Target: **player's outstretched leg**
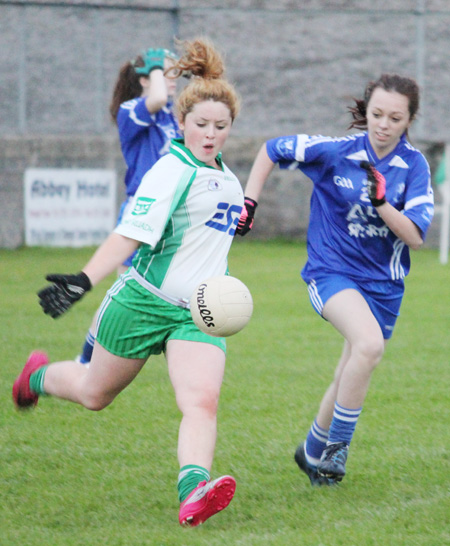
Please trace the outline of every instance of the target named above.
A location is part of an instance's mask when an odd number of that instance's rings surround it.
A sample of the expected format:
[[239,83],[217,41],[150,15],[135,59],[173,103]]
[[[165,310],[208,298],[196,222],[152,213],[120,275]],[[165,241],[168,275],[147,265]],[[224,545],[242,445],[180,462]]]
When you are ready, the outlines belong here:
[[311,464],[307,461],[305,450],[305,442],[302,442],[298,447],[295,453],[294,458],[301,471],[302,471],[307,475],[310,480],[312,486],[331,486],[336,485],[336,481],[332,479],[319,474],[317,467]]
[[234,495],[236,487],[236,482],[234,478],[226,475],[209,482],[204,481],[199,484],[180,505],[179,518],[180,525],[193,527],[203,523],[210,517],[227,507]]
[[344,442],[330,443],[325,449],[318,465],[318,472],[323,476],[334,479],[337,481],[341,481],[347,471],[345,467],[348,454],[348,445]]
[[30,389],[30,376],[40,368],[48,364],[49,361],[46,353],[38,351],[33,351],[30,355],[20,375],[19,375],[14,383],[12,393],[13,401],[18,409],[26,409],[37,405],[39,395],[34,392]]

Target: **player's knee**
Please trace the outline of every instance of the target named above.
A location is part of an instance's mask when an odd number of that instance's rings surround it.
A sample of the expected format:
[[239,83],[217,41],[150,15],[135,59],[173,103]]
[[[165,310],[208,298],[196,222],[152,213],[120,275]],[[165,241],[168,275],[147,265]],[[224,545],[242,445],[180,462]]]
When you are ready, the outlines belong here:
[[195,395],[187,397],[180,403],[180,408],[184,414],[195,413],[202,412],[200,413],[206,414],[210,417],[213,417],[217,414],[219,398],[219,393],[215,390],[203,390],[205,391],[199,392]]
[[205,397],[203,398],[202,402],[202,406],[208,413],[212,415],[216,415],[217,414],[219,398],[219,394],[215,392],[213,393],[207,393]]
[[104,393],[98,392],[99,393],[92,392],[84,395],[81,401],[82,405],[88,410],[97,412],[102,410],[108,406],[113,400],[115,398]]
[[208,391],[203,393],[201,397],[197,401],[197,407],[203,411],[211,416],[213,416],[217,414],[219,398],[219,393],[212,391]]
[[382,358],[384,351],[385,345],[382,336],[372,336],[365,339],[362,339],[359,341],[354,349],[358,352],[360,360],[364,362],[369,366],[373,368],[379,363]]

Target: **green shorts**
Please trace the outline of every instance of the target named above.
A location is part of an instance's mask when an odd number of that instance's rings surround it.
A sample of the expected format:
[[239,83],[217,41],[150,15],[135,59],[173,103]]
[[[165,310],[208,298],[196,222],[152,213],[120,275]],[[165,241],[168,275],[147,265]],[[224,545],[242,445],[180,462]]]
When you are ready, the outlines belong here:
[[194,323],[189,310],[167,302],[147,290],[133,279],[121,276],[107,293],[101,306],[97,324],[97,333],[96,338],[100,345],[113,354],[124,358],[141,359],[146,359],[151,355],[155,355],[165,351],[167,342],[172,339],[202,342],[214,345],[226,352],[226,343],[224,338],[213,337],[200,331]]

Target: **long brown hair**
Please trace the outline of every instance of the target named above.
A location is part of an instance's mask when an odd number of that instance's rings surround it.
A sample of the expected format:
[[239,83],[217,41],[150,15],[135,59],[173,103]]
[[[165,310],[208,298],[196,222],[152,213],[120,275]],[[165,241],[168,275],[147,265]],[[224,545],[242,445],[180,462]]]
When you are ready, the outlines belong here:
[[136,74],[135,67],[144,66],[144,62],[142,56],[138,55],[134,61],[129,61],[120,68],[119,74],[114,88],[109,110],[113,121],[117,122],[117,115],[121,104],[126,101],[138,97],[142,95],[143,88],[140,82],[140,78],[149,76]]
[[369,82],[366,87],[363,99],[354,99],[355,103],[354,107],[348,107],[353,119],[348,128],[367,129],[367,107],[371,97],[375,89],[380,88],[390,92],[396,92],[407,97],[409,102],[408,107],[411,121],[415,119],[417,113],[419,108],[419,88],[417,82],[411,78],[405,77],[394,74],[382,74],[378,80]]

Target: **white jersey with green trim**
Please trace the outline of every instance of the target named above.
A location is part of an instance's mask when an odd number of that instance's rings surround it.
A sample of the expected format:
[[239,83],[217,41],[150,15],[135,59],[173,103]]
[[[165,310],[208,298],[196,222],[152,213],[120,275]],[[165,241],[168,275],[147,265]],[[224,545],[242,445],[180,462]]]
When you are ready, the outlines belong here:
[[133,261],[133,267],[142,279],[157,289],[162,296],[177,300],[187,301],[199,283],[210,277],[227,274],[227,257],[240,216],[244,200],[242,188],[237,178],[225,165],[219,155],[217,159],[220,170],[208,166],[196,159],[185,146],[182,139],[174,139],[169,154],[160,159],[144,176],[127,214],[114,232],[143,243]]

